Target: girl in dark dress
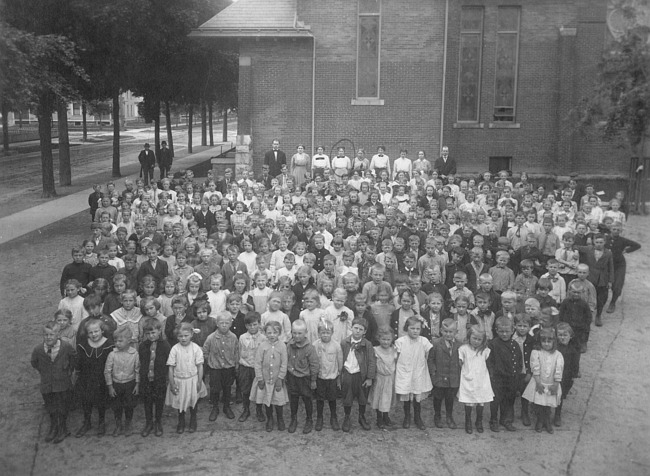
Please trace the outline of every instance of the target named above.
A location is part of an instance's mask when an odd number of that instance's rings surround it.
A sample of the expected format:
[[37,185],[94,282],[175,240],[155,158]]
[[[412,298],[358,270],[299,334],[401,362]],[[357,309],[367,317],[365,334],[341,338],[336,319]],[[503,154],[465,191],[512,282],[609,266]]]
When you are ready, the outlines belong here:
[[78,374],[77,389],[80,396],[84,415],[84,423],[74,436],[81,437],[91,429],[91,418],[93,406],[98,409],[99,419],[97,436],[105,435],[105,415],[108,398],[107,388],[104,376],[104,369],[107,358],[114,346],[112,341],[104,336],[104,324],[98,319],[96,320],[89,320],[85,323],[87,339],[77,343],[77,368]]

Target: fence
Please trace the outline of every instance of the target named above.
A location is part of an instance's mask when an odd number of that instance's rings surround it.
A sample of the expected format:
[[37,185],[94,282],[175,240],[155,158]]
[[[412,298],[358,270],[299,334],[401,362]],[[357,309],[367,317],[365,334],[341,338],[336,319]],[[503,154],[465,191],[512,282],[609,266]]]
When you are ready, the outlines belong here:
[[[39,134],[38,127],[28,126],[29,127],[13,128],[9,128],[9,142],[10,144],[22,142],[38,140],[39,138]],[[51,133],[53,138],[58,138],[58,126],[52,126]]]

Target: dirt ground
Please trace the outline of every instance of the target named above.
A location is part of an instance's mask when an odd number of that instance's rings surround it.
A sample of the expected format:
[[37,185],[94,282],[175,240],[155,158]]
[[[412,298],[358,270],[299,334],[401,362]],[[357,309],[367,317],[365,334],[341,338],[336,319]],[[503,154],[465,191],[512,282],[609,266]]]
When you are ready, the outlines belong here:
[[[650,280],[647,273],[650,262],[650,249],[646,238],[650,233],[650,220],[633,216],[625,235],[644,244],[642,250],[628,257],[628,277],[625,294],[615,314],[606,314],[605,327],[592,329],[589,351],[582,359],[582,379],[578,379],[565,405],[564,424],[554,435],[539,434],[517,421],[518,431],[467,435],[460,424],[458,430],[434,429],[431,400],[424,404],[426,432],[415,429],[383,431],[374,426],[369,433],[359,429],[354,409],[352,433],[331,432],[327,423],[324,430],[304,436],[301,432],[305,412],[301,409],[299,431],[295,434],[268,432],[254,418],[242,424],[221,416],[214,424],[207,421],[209,409],[205,403],[199,410],[198,433],[178,435],[173,431],[176,416],[169,410],[163,422],[165,433],[163,437],[96,437],[96,415],[90,435],[80,439],[72,437],[57,445],[42,442],[48,425],[38,389],[38,376],[29,363],[31,349],[42,341],[41,326],[53,313],[59,300],[58,282],[62,267],[70,261],[68,249],[82,239],[89,220],[87,213],[81,213],[0,246],[4,273],[0,282],[0,329],[3,384],[0,388],[0,427],[5,440],[0,450],[0,475],[95,474],[248,474],[263,471],[267,474],[432,474],[497,474],[642,475],[650,473],[649,437],[650,421],[648,409],[650,348],[646,340],[650,334],[647,309],[650,304]],[[74,432],[82,422],[78,409],[69,417],[69,426]],[[144,420],[141,405],[135,411],[135,427],[139,433]],[[455,420],[463,423],[462,408],[456,403]],[[392,419],[401,422],[402,410],[395,407]],[[114,426],[110,412],[107,416],[109,434]],[[234,406],[235,414],[240,414],[240,405]]]

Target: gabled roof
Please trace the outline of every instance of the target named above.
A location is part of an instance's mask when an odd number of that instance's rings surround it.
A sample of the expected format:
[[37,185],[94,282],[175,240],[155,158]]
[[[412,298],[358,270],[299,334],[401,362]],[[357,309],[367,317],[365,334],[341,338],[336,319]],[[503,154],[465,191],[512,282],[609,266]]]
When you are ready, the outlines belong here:
[[307,27],[297,20],[297,0],[238,0],[190,33],[190,37],[307,37],[311,36]]

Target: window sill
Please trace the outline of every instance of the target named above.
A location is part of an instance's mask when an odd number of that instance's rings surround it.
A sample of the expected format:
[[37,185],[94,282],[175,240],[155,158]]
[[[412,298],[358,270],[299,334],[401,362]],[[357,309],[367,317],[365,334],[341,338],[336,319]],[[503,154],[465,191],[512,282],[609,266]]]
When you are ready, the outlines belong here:
[[521,126],[520,123],[500,122],[492,122],[487,125],[491,129],[520,129]]
[[470,123],[456,122],[458,123],[454,123],[452,127],[455,129],[483,129],[485,124],[481,123]]
[[383,99],[373,98],[360,98],[356,99],[352,99],[351,101],[351,105],[356,106],[382,106],[384,105],[384,101]]

